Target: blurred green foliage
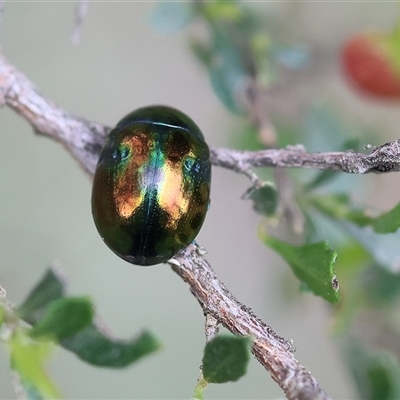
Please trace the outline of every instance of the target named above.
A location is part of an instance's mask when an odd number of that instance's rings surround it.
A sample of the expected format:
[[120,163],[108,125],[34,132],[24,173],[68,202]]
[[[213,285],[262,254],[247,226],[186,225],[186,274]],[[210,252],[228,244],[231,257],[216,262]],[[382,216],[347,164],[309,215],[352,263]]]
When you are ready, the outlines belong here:
[[353,376],[362,399],[369,400],[395,400],[400,398],[400,383],[399,379],[400,373],[400,366],[398,361],[393,355],[386,351],[380,351],[353,340],[349,340],[345,347],[346,351],[345,357],[348,362],[349,368]]
[[49,342],[36,342],[31,340],[23,330],[17,330],[7,343],[10,351],[10,364],[12,369],[18,372],[21,378],[21,382],[23,386],[30,390],[27,393],[32,392],[44,398],[59,399],[61,395],[59,390],[45,372],[44,364],[48,359],[53,345]]
[[[49,269],[42,279],[27,297],[24,303],[14,311],[10,308],[0,307],[4,323],[14,326],[10,337],[6,343],[10,350],[10,360],[11,368],[18,372],[21,377],[23,385],[27,392],[34,393],[34,397],[45,398],[60,398],[60,393],[45,372],[44,364],[47,360],[54,342],[75,354],[81,359],[93,365],[114,368],[119,368],[128,366],[145,356],[159,350],[160,344],[157,338],[150,332],[144,331],[132,340],[121,340],[112,338],[97,325],[94,307],[88,297],[67,297],[64,282],[53,269]],[[28,322],[32,327],[28,327],[22,321]]]

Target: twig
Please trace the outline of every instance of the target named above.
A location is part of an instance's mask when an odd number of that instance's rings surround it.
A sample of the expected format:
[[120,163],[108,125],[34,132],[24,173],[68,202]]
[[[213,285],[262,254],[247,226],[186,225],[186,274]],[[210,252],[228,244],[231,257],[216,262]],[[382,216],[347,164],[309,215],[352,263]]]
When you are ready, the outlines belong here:
[[[253,353],[284,391],[289,400],[300,399],[305,400],[318,399],[325,400],[329,398],[308,370],[296,360],[292,353],[294,349],[292,343],[279,336],[267,325],[254,315],[250,309],[240,303],[236,299],[219,280],[203,256],[193,244],[175,256],[180,265],[173,265],[173,269],[189,284],[191,292],[197,298],[206,314],[211,314],[216,320],[235,334],[250,335],[254,338]],[[7,105],[28,121],[37,133],[45,135],[59,141],[74,156],[87,172],[93,175],[102,143],[110,128],[98,123],[94,123],[68,113],[43,97],[29,80],[3,57],[0,52],[0,104]],[[331,161],[336,153],[329,153],[325,163],[323,154],[311,155],[299,149],[269,150],[265,152],[241,152],[223,149],[212,149],[212,161],[214,165],[220,165],[242,173],[249,170],[251,166],[310,166],[315,165],[339,168],[340,161],[336,155],[336,163]],[[342,153],[342,157],[347,156],[357,160],[362,164],[367,156],[348,153]],[[378,149],[372,154],[377,154]],[[355,172],[354,167],[351,172]]]
[[[269,112],[269,108],[266,103],[266,87],[258,82],[260,77],[256,77],[250,80],[247,88],[244,92],[245,103],[251,119],[258,132],[258,140],[268,148],[274,148],[277,137],[276,132],[268,116]],[[279,195],[279,204],[282,211],[282,215],[287,221],[294,233],[300,234],[304,231],[305,223],[305,219],[295,199],[295,190],[286,170],[278,167],[273,172]],[[251,189],[259,187],[254,181],[254,177],[249,176],[254,186],[247,191],[251,193]],[[244,170],[243,173],[248,177],[248,171],[253,172],[252,170]],[[255,64],[254,71],[260,72]],[[297,149],[302,150],[302,146]]]
[[293,343],[277,335],[272,328],[259,319],[251,310],[237,300],[217,277],[206,260],[199,252],[197,247],[191,244],[174,257],[181,265],[171,264],[172,268],[189,284],[191,291],[201,305],[206,314],[210,314],[219,322],[233,333],[239,335],[251,335],[254,340],[252,351],[256,358],[270,373],[272,377],[283,390],[287,398],[291,400],[304,399],[330,399],[311,374],[293,355],[294,349]]
[[304,215],[295,199],[295,190],[292,183],[289,178],[287,171],[281,168],[275,168],[274,171],[274,175],[279,195],[279,203],[281,206],[283,211],[283,215],[288,222],[294,233],[299,234],[303,233],[305,228],[306,223]]
[[213,314],[207,313],[206,312],[205,319],[205,330],[206,342],[212,341],[211,340],[215,337],[216,337],[219,332],[220,325],[219,321]]
[[88,11],[89,5],[89,4],[88,0],[80,0],[75,9],[75,19],[73,28],[71,36],[71,40],[72,44],[77,45],[78,43],[79,45],[82,28]]
[[50,137],[60,142],[77,160],[80,164],[88,173],[93,174],[95,170],[98,158],[105,138],[111,129],[101,124],[88,121],[80,117],[74,116],[68,113],[41,95],[34,85],[20,72],[2,56],[0,51],[0,106],[4,104],[8,106],[30,123],[36,133]]
[[[91,174],[95,171],[97,160],[104,141],[111,128],[99,123],[92,122],[70,114],[42,96],[33,84],[20,72],[2,56],[0,51],[0,106],[4,104],[10,107],[30,123],[37,133],[48,136],[62,143],[78,161],[85,170]],[[361,174],[369,172],[400,171],[400,138],[378,147],[373,147],[370,154],[347,152],[307,153],[302,145],[290,146],[283,149],[271,149],[259,151],[240,151],[229,149],[210,147],[210,158],[213,165],[223,167],[244,174],[249,177],[253,184],[257,182],[257,178],[250,168],[259,167],[304,168],[324,170],[334,170],[348,173]]]
[[217,148],[211,148],[211,161],[213,165],[219,166],[237,171],[243,173],[252,167],[310,168],[311,169],[340,171],[346,173],[361,174],[372,172],[379,172],[400,171],[400,138],[394,141],[386,143],[378,147],[373,147],[371,154],[358,153],[350,151],[342,152],[309,153],[305,151],[304,147],[300,145],[294,146],[289,146],[283,149],[272,149],[257,151],[238,151],[229,149]]
[[[216,317],[212,314],[207,312],[205,315],[205,335],[207,344],[210,341],[219,334],[220,324]],[[203,392],[207,387],[209,383],[204,379],[203,370],[203,365],[199,365],[199,374],[195,388],[193,399],[199,400],[203,400]],[[179,269],[181,265],[179,261],[178,263],[171,263],[173,269]]]

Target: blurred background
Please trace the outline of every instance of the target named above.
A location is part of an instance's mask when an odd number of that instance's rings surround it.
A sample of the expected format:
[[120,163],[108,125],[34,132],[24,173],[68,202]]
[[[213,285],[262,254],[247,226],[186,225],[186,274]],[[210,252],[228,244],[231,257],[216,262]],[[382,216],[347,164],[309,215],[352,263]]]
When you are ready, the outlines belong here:
[[[95,369],[58,347],[47,369],[67,399],[190,398],[198,375],[204,344],[202,311],[185,284],[166,265],[144,268],[130,265],[114,256],[102,242],[92,220],[90,207],[91,181],[62,147],[49,139],[35,135],[28,124],[7,108],[1,108],[0,113],[0,279],[10,301],[18,305],[51,264],[60,265],[68,278],[70,294],[91,296],[103,320],[117,337],[130,338],[143,328],[154,330],[163,343],[163,350],[124,370]],[[211,146],[234,147],[240,128],[239,118],[228,112],[215,96],[206,73],[189,50],[187,29],[166,36],[149,26],[150,11],[154,4],[149,2],[90,2],[79,45],[73,46],[70,39],[74,21],[74,2],[5,2],[0,34],[0,43],[5,56],[35,83],[44,95],[72,113],[113,126],[127,113],[139,107],[152,104],[166,104],[184,111],[198,124]],[[311,294],[298,295],[298,284],[286,264],[259,241],[256,231],[260,218],[241,197],[250,184],[245,178],[232,172],[213,167],[211,207],[197,242],[208,250],[208,259],[219,277],[239,300],[248,306],[280,335],[294,340],[297,348],[296,356],[314,375],[331,397],[338,399],[355,399],[355,389],[342,362],[336,340],[330,336],[330,320],[327,303]],[[355,120],[380,136],[372,139],[376,145],[398,137],[399,116],[397,104],[376,102],[351,90],[343,79],[337,60],[337,51],[345,37],[372,25],[384,29],[395,24],[398,10],[395,3],[274,2],[252,4],[274,21],[274,29],[283,33],[278,21],[284,21],[298,41],[319,50],[313,67],[287,86],[278,87],[269,100],[272,112],[293,124],[303,124],[310,105],[335,105],[347,120]],[[283,398],[283,394],[264,369],[253,359],[246,376],[235,383],[209,386],[205,398],[268,398]],[[367,184],[355,196],[385,211],[399,202],[399,192],[395,174],[386,176],[359,176],[348,178],[347,185]],[[0,348],[0,399],[16,398],[10,383],[7,348]],[[314,143],[314,150],[328,150],[326,143]]]

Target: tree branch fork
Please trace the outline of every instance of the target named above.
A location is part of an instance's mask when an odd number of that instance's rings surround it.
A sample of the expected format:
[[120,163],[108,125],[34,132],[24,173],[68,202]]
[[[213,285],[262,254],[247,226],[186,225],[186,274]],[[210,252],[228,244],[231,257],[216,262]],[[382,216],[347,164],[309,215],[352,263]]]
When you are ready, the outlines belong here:
[[[192,293],[199,302],[205,314],[211,316],[234,334],[249,335],[254,339],[252,351],[260,363],[268,370],[272,377],[284,391],[287,398],[291,400],[302,399],[329,399],[314,377],[293,355],[294,349],[292,342],[277,335],[272,328],[256,317],[252,311],[237,300],[217,277],[197,246],[192,244],[175,255],[172,265],[173,269],[189,286]],[[0,106],[8,106],[28,122],[38,134],[47,136],[61,143],[71,154],[89,175],[93,175],[104,140],[111,129],[107,126],[72,115],[45,98],[28,78],[3,57],[0,49]],[[400,139],[372,148],[369,154],[351,152],[309,153],[301,146],[293,146],[282,149],[273,149],[251,152],[211,147],[210,158],[213,165],[230,169],[248,176],[254,185],[259,181],[251,169],[255,167],[270,167],[327,169],[349,173],[400,171]]]

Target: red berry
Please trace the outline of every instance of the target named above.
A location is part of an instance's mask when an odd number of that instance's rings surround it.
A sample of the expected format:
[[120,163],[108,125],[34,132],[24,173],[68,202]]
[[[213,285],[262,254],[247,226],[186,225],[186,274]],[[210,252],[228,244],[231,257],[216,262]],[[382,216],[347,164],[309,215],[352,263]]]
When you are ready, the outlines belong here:
[[342,61],[345,74],[355,86],[367,93],[383,98],[400,99],[400,68],[398,56],[400,51],[400,42],[397,37],[390,33],[378,32],[373,33],[366,33],[355,36],[346,42],[342,50]]

